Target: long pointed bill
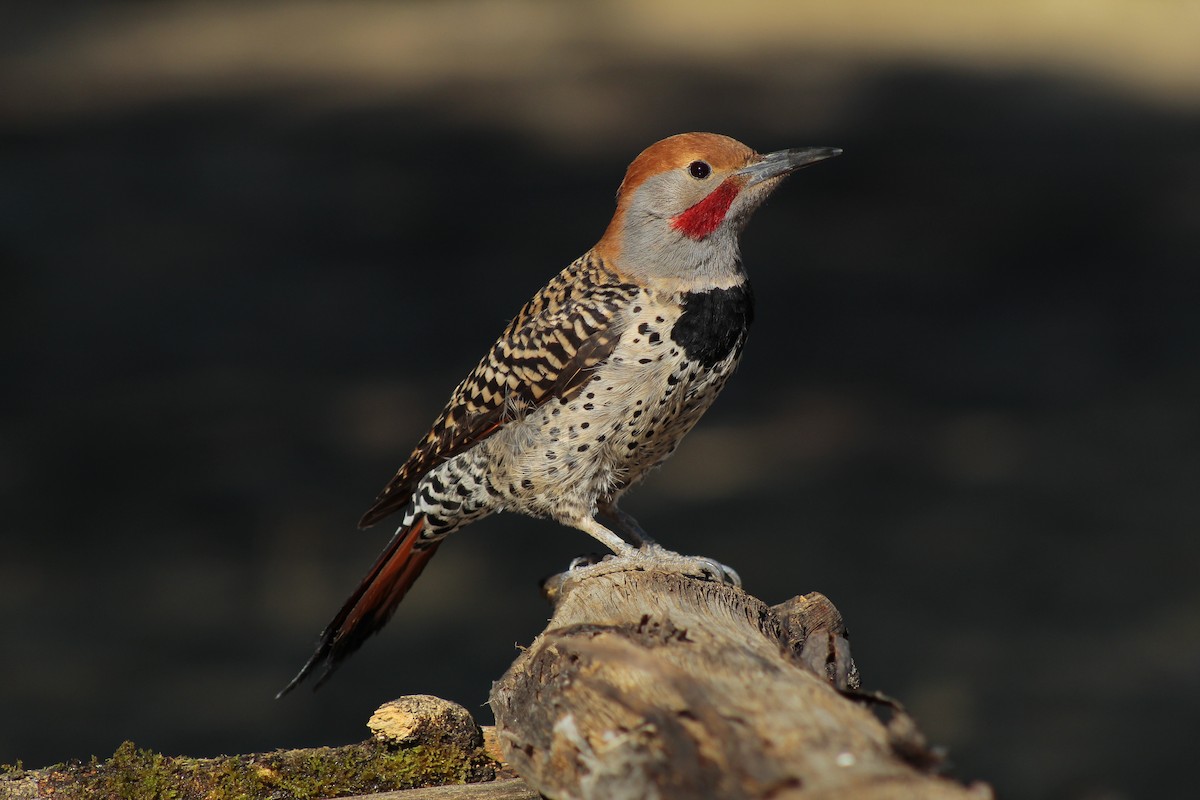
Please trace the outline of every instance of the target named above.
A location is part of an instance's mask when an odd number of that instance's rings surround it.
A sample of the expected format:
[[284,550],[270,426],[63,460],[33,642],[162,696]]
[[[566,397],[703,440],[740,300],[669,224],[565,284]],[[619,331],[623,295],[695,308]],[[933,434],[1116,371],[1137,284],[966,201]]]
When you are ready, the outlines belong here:
[[778,151],[766,154],[758,161],[733,174],[749,177],[746,187],[771,179],[788,175],[804,167],[839,155],[843,152],[840,148],[826,147],[807,147]]

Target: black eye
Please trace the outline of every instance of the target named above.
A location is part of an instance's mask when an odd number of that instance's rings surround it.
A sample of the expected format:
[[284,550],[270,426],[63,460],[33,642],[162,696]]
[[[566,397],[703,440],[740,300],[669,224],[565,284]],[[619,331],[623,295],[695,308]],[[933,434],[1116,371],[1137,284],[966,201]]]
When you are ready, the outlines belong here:
[[691,163],[688,167],[689,174],[694,178],[699,179],[705,179],[711,174],[711,166],[704,161],[698,160]]

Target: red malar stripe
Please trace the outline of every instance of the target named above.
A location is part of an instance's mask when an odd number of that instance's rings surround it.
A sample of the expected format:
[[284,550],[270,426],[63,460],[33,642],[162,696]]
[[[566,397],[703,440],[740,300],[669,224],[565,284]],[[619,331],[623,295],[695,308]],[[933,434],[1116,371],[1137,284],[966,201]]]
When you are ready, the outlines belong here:
[[699,240],[709,235],[718,228],[740,190],[740,186],[734,179],[727,179],[706,197],[671,220],[672,227],[690,238]]

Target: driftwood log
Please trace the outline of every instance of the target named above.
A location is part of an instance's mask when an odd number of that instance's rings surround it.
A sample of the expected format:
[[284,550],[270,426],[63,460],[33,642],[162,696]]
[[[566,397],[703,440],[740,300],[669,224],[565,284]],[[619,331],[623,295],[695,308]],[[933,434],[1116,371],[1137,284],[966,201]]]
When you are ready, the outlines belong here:
[[558,575],[548,583],[554,614],[550,624],[493,687],[491,698],[501,749],[508,763],[537,791],[549,798],[622,800],[626,798],[744,798],[865,800],[869,798],[990,798],[992,790],[982,783],[967,787],[937,775],[938,756],[930,751],[910,718],[892,700],[860,692],[841,616],[822,595],[808,595],[771,607],[736,587],[645,562],[616,560]]

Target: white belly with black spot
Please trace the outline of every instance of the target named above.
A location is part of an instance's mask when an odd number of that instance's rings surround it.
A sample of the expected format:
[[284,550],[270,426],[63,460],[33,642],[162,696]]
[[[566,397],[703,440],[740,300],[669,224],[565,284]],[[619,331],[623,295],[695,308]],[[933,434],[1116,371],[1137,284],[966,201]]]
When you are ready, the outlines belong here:
[[565,519],[594,514],[596,501],[615,496],[669,456],[681,439],[708,409],[736,362],[737,352],[709,369],[688,361],[682,349],[668,335],[674,320],[668,312],[649,313],[631,321],[613,354],[578,395],[567,403],[555,399],[509,425],[479,446],[488,450],[492,467],[492,480],[504,510]]

